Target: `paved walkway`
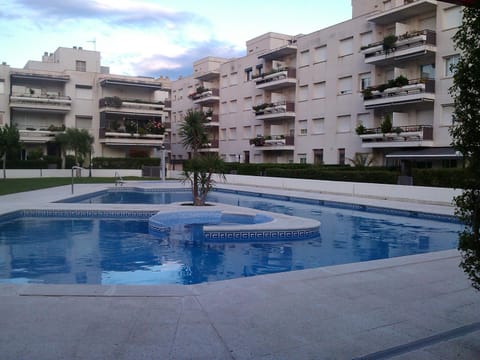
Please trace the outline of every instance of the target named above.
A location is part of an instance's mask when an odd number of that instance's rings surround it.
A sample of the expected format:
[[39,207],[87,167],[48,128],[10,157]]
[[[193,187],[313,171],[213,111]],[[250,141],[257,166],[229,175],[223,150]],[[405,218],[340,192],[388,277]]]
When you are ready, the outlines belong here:
[[[480,359],[480,293],[474,291],[458,265],[460,258],[455,250],[360,263],[187,286],[118,286],[7,284],[0,285],[0,359],[306,359]],[[41,203],[53,207],[59,204],[45,204],[50,200],[63,197],[71,189],[63,188],[0,197],[0,213],[19,208],[37,206]],[[79,193],[96,188],[90,185],[78,189]]]

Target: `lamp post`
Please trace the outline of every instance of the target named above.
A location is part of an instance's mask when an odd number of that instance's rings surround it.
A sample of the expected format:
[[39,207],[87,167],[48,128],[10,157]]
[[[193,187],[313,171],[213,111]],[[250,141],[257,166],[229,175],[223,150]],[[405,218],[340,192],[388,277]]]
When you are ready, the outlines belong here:
[[160,148],[161,152],[161,157],[160,170],[161,174],[160,175],[162,182],[165,182],[165,161],[165,145],[162,144]]

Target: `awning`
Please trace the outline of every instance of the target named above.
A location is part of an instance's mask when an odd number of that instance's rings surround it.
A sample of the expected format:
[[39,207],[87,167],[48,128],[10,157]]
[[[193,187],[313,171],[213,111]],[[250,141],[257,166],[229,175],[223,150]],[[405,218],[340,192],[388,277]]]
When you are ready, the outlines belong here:
[[385,155],[386,160],[387,159],[416,160],[430,160],[453,159],[461,159],[464,157],[461,153],[450,147],[441,147],[437,148],[429,148],[417,150],[409,150],[395,151]]

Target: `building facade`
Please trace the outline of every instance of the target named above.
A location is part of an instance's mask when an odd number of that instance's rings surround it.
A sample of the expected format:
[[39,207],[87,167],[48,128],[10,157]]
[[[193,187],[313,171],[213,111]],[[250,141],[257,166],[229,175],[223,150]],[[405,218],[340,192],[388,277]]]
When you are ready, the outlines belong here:
[[450,146],[449,128],[452,124],[453,100],[448,90],[452,84],[453,73],[451,67],[459,58],[451,39],[461,21],[461,7],[433,0],[352,0],[352,19],[309,34],[293,36],[269,32],[246,42],[246,56],[232,59],[205,58],[193,63],[193,75],[172,82],[172,156],[178,160],[190,156],[180,145],[177,129],[188,109],[202,110],[210,115],[208,124],[210,141],[205,151],[217,151],[223,159],[230,162],[310,163],[347,164],[358,155],[363,159],[372,158],[376,164],[397,165],[402,161],[415,161],[417,166],[455,166],[460,158]]
[[45,53],[40,61],[29,61],[23,69],[12,68],[5,63],[0,66],[0,124],[15,124],[19,130],[23,149],[22,157],[27,160],[30,152],[39,151],[48,156],[59,156],[61,151],[55,139],[56,134],[68,128],[87,129],[94,136],[93,155],[99,157],[158,156],[160,149],[170,143],[169,100],[170,80],[165,78],[155,79],[151,78],[111,75],[108,68],[100,65],[100,52],[85,50],[79,47],[69,48],[60,47],[53,53]]
[[19,129],[26,159],[30,150],[41,149],[45,155],[59,155],[59,149],[54,140],[56,133],[70,126],[89,130],[95,138],[94,156],[159,156],[161,149],[167,149],[170,163],[174,166],[190,156],[181,143],[178,129],[188,111],[193,109],[205,112],[209,140],[202,152],[216,152],[227,162],[278,163],[350,164],[354,158],[371,159],[378,165],[398,165],[402,162],[415,162],[417,166],[451,167],[459,165],[461,157],[452,150],[449,129],[452,124],[453,100],[449,92],[453,79],[452,66],[460,56],[453,46],[452,37],[461,21],[461,6],[433,0],[352,0],[352,19],[309,34],[293,35],[267,33],[246,41],[245,56],[230,59],[207,56],[194,62],[192,75],[175,80],[113,75],[100,64],[100,53],[79,48],[60,48],[54,53],[45,53],[41,61],[29,61],[22,70],[0,64],[0,124],[15,124]]

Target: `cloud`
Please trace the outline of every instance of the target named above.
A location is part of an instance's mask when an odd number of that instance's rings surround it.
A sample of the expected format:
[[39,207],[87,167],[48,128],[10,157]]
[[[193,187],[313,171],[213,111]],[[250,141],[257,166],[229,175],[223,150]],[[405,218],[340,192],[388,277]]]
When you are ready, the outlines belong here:
[[246,55],[244,51],[239,51],[232,45],[227,43],[214,40],[199,43],[199,44],[186,50],[185,53],[175,56],[171,56],[157,53],[131,62],[131,67],[135,70],[138,75],[150,76],[152,77],[167,76],[172,80],[176,79],[180,76],[185,76],[193,73],[193,62],[205,57],[210,56],[218,57],[228,59]]
[[[162,25],[171,27],[175,27],[181,24],[193,21],[205,21],[193,13],[178,11],[151,2],[130,0],[86,0],[82,1],[74,0],[19,0],[10,5],[18,9],[14,12],[18,14],[19,7],[31,17],[44,21],[53,21],[55,22],[76,19],[95,19],[100,21],[123,26],[132,25],[146,26],[153,25]],[[7,9],[3,11],[3,16],[7,16],[9,12],[15,13]]]

